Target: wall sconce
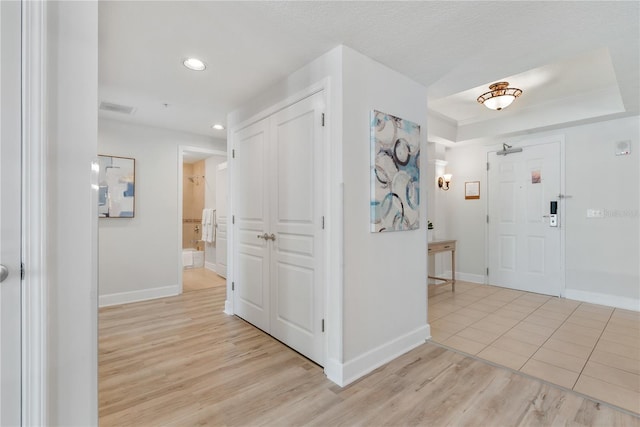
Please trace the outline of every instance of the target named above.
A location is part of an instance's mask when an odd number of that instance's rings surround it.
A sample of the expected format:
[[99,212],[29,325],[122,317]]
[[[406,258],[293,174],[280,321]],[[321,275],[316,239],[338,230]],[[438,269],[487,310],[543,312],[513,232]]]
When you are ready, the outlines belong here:
[[449,190],[449,186],[452,176],[451,174],[444,174],[444,175],[438,178],[438,187],[445,191]]

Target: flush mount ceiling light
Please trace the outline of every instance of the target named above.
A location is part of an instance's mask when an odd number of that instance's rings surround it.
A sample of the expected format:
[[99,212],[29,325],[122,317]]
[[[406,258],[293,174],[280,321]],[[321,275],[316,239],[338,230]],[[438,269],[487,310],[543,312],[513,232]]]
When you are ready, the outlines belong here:
[[511,104],[515,99],[522,94],[522,90],[517,88],[508,88],[509,82],[498,82],[489,86],[490,91],[483,94],[477,98],[478,102],[493,110],[501,110]]
[[197,71],[201,71],[205,70],[206,66],[203,61],[200,60],[196,58],[189,58],[185,60],[184,59],[183,64],[184,66],[191,70]]
[[223,130],[225,129],[223,125],[221,124],[215,124],[211,126],[213,129],[218,130]]

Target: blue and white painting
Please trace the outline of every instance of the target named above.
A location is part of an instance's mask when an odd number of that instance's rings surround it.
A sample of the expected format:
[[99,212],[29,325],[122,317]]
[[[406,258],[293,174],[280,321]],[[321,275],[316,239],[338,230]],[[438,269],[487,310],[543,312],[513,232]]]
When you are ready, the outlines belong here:
[[131,158],[98,155],[99,171],[98,179],[99,183],[98,208],[99,217],[108,218],[133,218],[135,210],[135,160]]
[[420,171],[419,167],[420,147],[420,126],[407,120],[374,110],[371,114],[371,203],[371,232],[380,232],[412,230],[419,228],[419,191]]

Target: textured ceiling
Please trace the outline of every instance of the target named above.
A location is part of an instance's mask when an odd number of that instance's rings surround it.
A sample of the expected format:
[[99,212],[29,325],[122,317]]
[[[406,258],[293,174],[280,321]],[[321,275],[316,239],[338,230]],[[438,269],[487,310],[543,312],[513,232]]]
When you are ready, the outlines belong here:
[[[565,110],[597,93],[611,94],[604,107],[593,106],[585,116],[552,114],[556,122],[584,121],[624,114],[637,114],[640,110],[640,2],[323,2],[188,2],[184,1],[144,2],[100,1],[100,34],[100,100],[137,107],[133,117],[101,112],[102,116],[224,138],[226,132],[210,130],[211,123],[224,121],[227,114],[287,75],[339,44],[344,44],[408,76],[428,88],[430,107],[436,115],[459,126],[460,140],[471,140],[497,131],[495,115],[474,101],[490,83],[508,78],[522,81],[523,96],[498,118],[515,121],[510,132],[553,125],[531,112],[534,105],[566,103]],[[208,64],[207,71],[197,73],[186,70],[180,63],[187,56],[198,56]],[[538,118],[528,124],[524,117],[527,113]]]

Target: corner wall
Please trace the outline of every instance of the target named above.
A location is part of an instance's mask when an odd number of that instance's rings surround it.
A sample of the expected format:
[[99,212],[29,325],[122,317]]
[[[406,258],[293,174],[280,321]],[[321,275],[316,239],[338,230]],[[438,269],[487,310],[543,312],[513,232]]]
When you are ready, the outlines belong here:
[[177,256],[180,245],[178,229],[178,146],[183,145],[226,151],[226,142],[208,137],[131,124],[105,119],[99,119],[98,153],[126,157],[132,157],[136,159],[135,217],[130,219],[122,218],[100,218],[99,223],[99,284],[100,306],[111,305],[179,294],[179,275],[181,271],[181,261]]
[[[343,136],[344,216],[344,383],[350,382],[422,343],[430,336],[427,320],[427,234],[426,230],[427,212],[426,200],[427,172],[427,148],[426,139],[427,95],[426,88],[393,70],[349,48],[343,47]],[[411,231],[378,233],[370,233],[370,114],[374,109],[412,121],[421,126],[420,229]]]
[[[255,120],[260,112],[325,79],[328,83],[326,111],[330,145],[327,184],[327,247],[326,287],[327,348],[324,374],[339,385],[345,385],[420,344],[429,336],[426,308],[426,243],[426,178],[427,174],[426,117],[426,89],[402,75],[344,46],[338,46],[293,74],[229,116],[228,121],[230,133],[241,124]],[[374,234],[369,232],[370,204],[370,153],[369,114],[375,108],[422,125],[421,187],[420,230]],[[228,279],[227,310],[231,305],[233,296]],[[232,258],[228,269],[232,272]]]

